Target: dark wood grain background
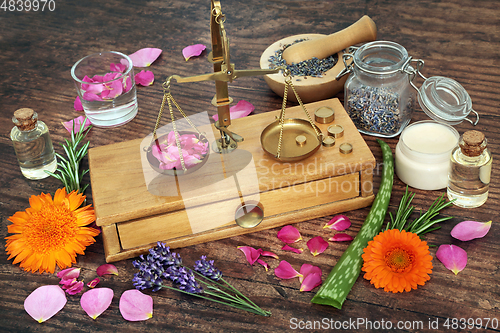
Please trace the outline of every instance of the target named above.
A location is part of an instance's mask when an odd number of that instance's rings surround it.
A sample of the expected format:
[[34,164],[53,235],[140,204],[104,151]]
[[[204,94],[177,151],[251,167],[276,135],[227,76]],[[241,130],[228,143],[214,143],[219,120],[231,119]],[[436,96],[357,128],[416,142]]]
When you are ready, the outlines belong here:
[[[331,244],[327,251],[315,258],[307,252],[299,255],[282,251],[274,229],[180,249],[184,262],[191,263],[204,254],[213,259],[229,281],[273,315],[269,319],[165,290],[154,294],[154,317],[144,322],[126,322],[118,311],[118,300],[123,291],[131,289],[134,270],[131,259],[115,263],[120,275],[107,277],[100,284],[114,290],[115,296],[111,307],[94,321],[80,307],[79,296],[69,296],[65,308],[45,323],[39,324],[24,311],[23,300],[38,286],[59,283],[56,274],[29,274],[10,262],[5,252],[0,253],[0,330],[7,332],[61,331],[78,332],[115,331],[210,332],[278,332],[293,331],[292,322],[330,320],[347,321],[362,318],[372,321],[389,320],[394,323],[393,332],[416,331],[412,329],[394,329],[398,321],[422,321],[427,332],[429,321],[439,320],[441,331],[448,331],[442,325],[447,318],[500,318],[500,282],[499,174],[500,40],[500,7],[497,1],[444,0],[440,1],[359,1],[227,0],[222,2],[231,49],[231,59],[239,69],[258,68],[260,54],[273,42],[287,36],[304,33],[329,34],[347,27],[366,13],[378,24],[378,39],[394,41],[403,45],[413,57],[425,59],[424,76],[448,76],[460,82],[468,91],[481,118],[476,128],[486,133],[494,158],[489,200],[482,207],[474,209],[449,208],[443,214],[455,217],[426,238],[431,245],[456,244],[467,250],[469,260],[466,268],[456,276],[435,259],[431,280],[411,293],[393,294],[375,288],[360,276],[342,309],[310,304],[313,292],[299,292],[298,280],[278,280],[272,273],[279,261],[270,258],[271,271],[267,272],[260,265],[250,266],[236,246],[247,245],[273,251],[296,267],[306,262],[322,267],[324,279],[349,244]],[[83,56],[99,51],[114,50],[129,54],[146,47],[162,48],[163,54],[149,69],[154,72],[156,80],[154,86],[138,88],[139,113],[132,122],[114,129],[93,128],[88,136],[92,147],[144,137],[152,130],[162,97],[161,82],[172,73],[187,76],[213,71],[206,52],[186,62],[180,52],[185,46],[198,43],[210,45],[208,0],[123,0],[95,1],[55,0],[55,11],[33,12],[16,12],[0,9],[0,173],[1,238],[7,237],[8,217],[29,207],[29,196],[54,191],[62,185],[54,178],[30,182],[21,175],[10,139],[12,113],[21,106],[34,108],[49,127],[57,150],[62,153],[59,144],[69,135],[60,123],[80,116],[72,109],[76,92],[70,74],[71,65]],[[280,109],[281,99],[271,91],[261,77],[238,79],[230,85],[229,92],[236,102],[243,98],[254,104],[256,113]],[[179,85],[174,96],[188,114],[204,111],[216,113],[210,102],[214,94],[213,82]],[[452,239],[450,229],[463,220],[494,221],[490,233],[484,238],[465,243]],[[101,236],[88,248],[84,256],[78,256],[76,266],[82,268],[82,276],[87,283],[95,277],[95,268],[105,263]],[[321,226],[332,217],[325,217],[295,225],[306,240],[325,233]],[[426,209],[443,191],[416,191],[415,209]],[[366,208],[347,213],[354,225],[346,232],[356,234],[370,209]],[[406,186],[396,178],[390,209],[394,210]],[[364,136],[379,163],[382,154],[373,136]],[[456,126],[460,133],[473,127],[465,122]],[[418,108],[412,120],[428,119]],[[397,142],[395,138],[386,140],[394,150]],[[375,174],[375,192],[381,178]],[[498,327],[476,331],[500,331]],[[434,256],[437,246],[430,252]]]

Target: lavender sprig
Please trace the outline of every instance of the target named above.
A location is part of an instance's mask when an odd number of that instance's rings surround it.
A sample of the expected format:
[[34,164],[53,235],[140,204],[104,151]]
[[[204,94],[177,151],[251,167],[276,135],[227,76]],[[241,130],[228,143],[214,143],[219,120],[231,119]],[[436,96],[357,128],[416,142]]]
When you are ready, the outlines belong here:
[[[155,292],[163,288],[174,290],[201,298],[230,306],[264,316],[270,316],[271,313],[263,310],[222,278],[222,272],[215,267],[213,260],[207,260],[206,256],[202,256],[194,265],[194,271],[182,265],[182,258],[176,252],[171,252],[169,247],[159,241],[156,247],[149,250],[147,256],[141,255],[138,260],[133,261],[134,267],[139,269],[138,273],[134,274],[133,285],[138,289],[142,290],[151,288]],[[170,280],[175,283],[178,287],[172,287],[164,284],[164,280]]]

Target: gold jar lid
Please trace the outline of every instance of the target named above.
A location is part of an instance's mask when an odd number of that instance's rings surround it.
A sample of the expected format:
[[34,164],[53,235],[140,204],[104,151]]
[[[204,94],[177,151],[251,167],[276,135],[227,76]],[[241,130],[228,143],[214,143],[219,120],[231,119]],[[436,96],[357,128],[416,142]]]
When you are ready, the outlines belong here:
[[331,107],[323,106],[315,110],[315,121],[319,123],[325,124],[330,123],[335,119],[335,115],[334,111]]
[[342,125],[337,124],[335,125],[330,125],[327,130],[328,131],[328,135],[334,137],[334,138],[338,138],[343,137],[344,133],[344,129]]
[[335,145],[335,138],[331,136],[326,136],[323,138],[322,145],[326,147],[331,147]]
[[344,154],[348,154],[352,152],[353,150],[353,148],[352,144],[348,143],[342,143],[339,147],[339,149],[340,153]]

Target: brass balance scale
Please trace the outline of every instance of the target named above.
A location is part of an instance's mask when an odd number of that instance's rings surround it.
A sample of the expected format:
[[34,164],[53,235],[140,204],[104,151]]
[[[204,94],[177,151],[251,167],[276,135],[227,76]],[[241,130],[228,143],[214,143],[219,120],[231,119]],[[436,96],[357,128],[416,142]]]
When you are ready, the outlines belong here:
[[[372,182],[375,159],[337,98],[303,105],[292,83],[290,74],[284,68],[237,70],[230,62],[229,45],[224,25],[225,19],[219,1],[211,0],[211,22],[212,50],[208,58],[214,65],[214,72],[190,77],[170,76],[163,85],[164,95],[153,133],[146,138],[90,149],[89,162],[96,222],[102,229],[106,260],[110,262],[133,257],[145,252],[159,240],[175,248],[224,238],[324,216],[368,206],[373,201]],[[229,109],[232,99],[228,94],[228,83],[238,78],[278,73],[282,69],[286,78],[284,97],[281,110],[231,120]],[[195,125],[195,117],[187,116],[171,94],[172,80],[179,83],[209,81],[214,81],[216,90],[212,103],[217,109],[219,119],[215,124],[205,123]],[[337,139],[339,144],[332,147],[321,146],[329,124],[315,123],[306,109],[332,108],[335,113],[335,124],[344,127],[344,137]],[[173,132],[182,167],[166,170],[158,168],[158,162],[152,155],[152,149]],[[194,168],[188,168],[184,160],[180,136],[191,132],[199,140],[210,145],[211,149]],[[293,90],[300,105],[286,109],[288,88]],[[160,128],[161,117],[167,105],[172,123]],[[343,141],[351,143],[353,150],[351,154],[342,154],[338,147]],[[174,106],[182,116],[181,120],[188,126],[180,129],[174,115]]]

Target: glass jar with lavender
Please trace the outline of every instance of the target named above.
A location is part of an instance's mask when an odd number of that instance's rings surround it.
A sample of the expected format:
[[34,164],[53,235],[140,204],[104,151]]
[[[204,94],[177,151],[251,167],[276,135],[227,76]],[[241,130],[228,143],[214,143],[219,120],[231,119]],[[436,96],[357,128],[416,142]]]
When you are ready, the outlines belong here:
[[[388,41],[376,41],[365,44],[359,48],[355,52],[344,57],[344,62],[346,66],[346,72],[352,72],[345,84],[345,95],[344,106],[351,119],[361,133],[382,137],[393,137],[399,135],[410,121],[414,109],[416,92],[412,88],[410,83],[414,76],[409,65],[411,58],[404,47],[396,43]],[[348,65],[346,60],[352,57],[352,62]]]

